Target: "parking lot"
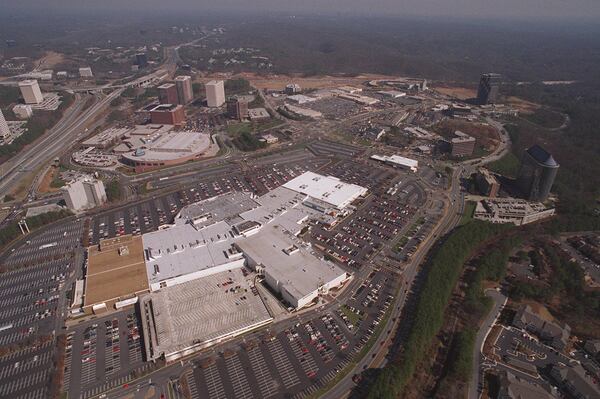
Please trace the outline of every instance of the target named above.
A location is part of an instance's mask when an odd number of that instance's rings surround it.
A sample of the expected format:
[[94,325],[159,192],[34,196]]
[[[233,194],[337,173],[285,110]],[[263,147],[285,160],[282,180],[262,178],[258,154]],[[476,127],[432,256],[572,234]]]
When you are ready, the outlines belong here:
[[394,239],[413,217],[425,200],[425,193],[422,188],[407,175],[394,176],[389,170],[375,168],[368,170],[354,166],[349,162],[342,162],[325,168],[330,174],[353,183],[369,187],[371,195],[358,205],[359,209],[332,229],[328,229],[322,226],[314,226],[311,231],[312,240],[315,246],[329,256],[344,264],[353,268],[360,268],[372,256],[374,252]]
[[73,249],[77,248],[81,243],[83,228],[83,222],[76,220],[63,224],[55,225],[48,229],[40,233],[34,233],[31,238],[22,245],[11,252],[3,263],[3,267],[8,270],[36,265],[41,261],[55,259],[65,257],[72,253]]
[[61,313],[59,302],[61,290],[68,273],[73,269],[71,260],[60,260],[44,262],[37,265],[4,273],[0,283],[0,345],[6,345],[20,342],[30,337],[49,334],[56,328],[56,315]]
[[16,398],[39,399],[47,397],[48,387],[48,379],[52,368],[53,360],[54,344],[50,340],[45,343],[9,354],[0,358],[0,397],[5,398]]
[[143,347],[139,330],[138,319],[133,310],[127,312],[121,312],[84,323],[70,330],[67,336],[67,342],[65,362],[65,384],[71,397],[87,398],[98,394],[108,389],[125,384],[132,379],[132,372],[136,370],[142,370],[147,366],[143,361]]
[[226,176],[214,176],[207,180],[201,181],[196,180],[193,184],[175,192],[155,197],[133,205],[99,215],[92,219],[88,233],[89,244],[96,244],[102,239],[110,238],[127,234],[139,235],[154,231],[163,226],[172,222],[175,215],[186,205],[233,191],[250,191],[260,195],[281,185],[308,170],[317,170],[330,161],[321,159],[304,157],[290,162],[256,166],[250,166],[242,173],[237,173]]
[[[343,311],[326,311],[306,322],[298,322],[276,333],[266,333],[260,339],[248,341],[234,350],[228,349],[216,355],[196,359],[193,373],[187,377],[192,398],[236,398],[241,397],[272,398],[302,397],[314,392],[333,378],[356,356],[369,341],[378,325],[383,322],[383,318],[390,304],[396,282],[382,270],[374,270],[368,277],[367,281],[354,292],[347,303],[360,314],[360,322],[349,328]],[[206,392],[206,396],[199,396],[198,392]]]

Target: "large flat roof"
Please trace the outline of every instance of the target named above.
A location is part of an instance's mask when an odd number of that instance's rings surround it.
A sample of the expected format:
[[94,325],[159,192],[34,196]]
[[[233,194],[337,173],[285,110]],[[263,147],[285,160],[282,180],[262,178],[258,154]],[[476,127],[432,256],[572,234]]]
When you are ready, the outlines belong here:
[[167,355],[184,350],[191,347],[208,345],[213,341],[269,323],[272,318],[259,296],[252,293],[248,282],[239,269],[219,273],[157,291],[143,298],[143,302],[152,301],[156,342],[154,350],[155,354],[163,352]]
[[359,197],[367,192],[367,188],[353,184],[343,182],[337,178],[330,176],[325,176],[317,174],[313,172],[305,172],[305,173],[287,182],[283,186],[294,191],[299,192],[324,202],[338,209],[343,209]]
[[153,287],[163,281],[195,273],[199,277],[211,273],[210,269],[217,271],[225,268],[240,267],[240,254],[231,254],[233,244],[247,240],[246,233],[237,231],[236,227],[245,222],[254,222],[253,237],[262,237],[267,242],[272,238],[264,236],[263,231],[268,231],[267,227],[276,225],[280,234],[297,234],[302,228],[308,218],[319,218],[324,215],[316,210],[304,205],[305,195],[283,187],[279,187],[258,198],[247,192],[234,192],[218,196],[183,208],[176,218],[173,226],[143,235],[143,243],[145,250],[147,271],[149,282]]
[[[153,141],[146,143],[142,140],[140,145],[145,145],[149,147],[140,152],[134,151],[130,153],[123,154],[124,158],[134,161],[168,161],[191,156],[205,154],[211,147],[210,135],[206,133],[196,132],[170,132],[160,135]],[[140,142],[131,138],[132,147],[136,147]]]
[[[88,264],[86,276],[86,282],[84,306],[88,306],[113,300],[129,298],[145,291],[149,288],[143,252],[142,237],[129,235],[101,241],[99,246],[88,247]],[[129,254],[122,251],[125,247]],[[122,254],[118,254],[120,249]]]
[[249,237],[236,243],[239,248],[243,252],[255,262],[264,266],[266,272],[276,280],[293,296],[298,299],[304,298],[317,290],[319,286],[334,280],[346,273],[339,267],[318,257],[309,246],[291,234],[284,232],[281,226],[274,224],[263,228],[260,233]]

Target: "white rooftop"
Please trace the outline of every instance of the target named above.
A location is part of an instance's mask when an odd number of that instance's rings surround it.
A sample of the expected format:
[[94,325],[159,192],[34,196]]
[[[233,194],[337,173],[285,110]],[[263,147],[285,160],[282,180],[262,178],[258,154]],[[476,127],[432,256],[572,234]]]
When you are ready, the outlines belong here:
[[[346,275],[341,268],[316,256],[309,247],[294,236],[283,231],[282,227],[275,223],[263,228],[260,233],[247,238],[236,244],[243,252],[255,262],[263,266],[266,273],[281,284],[289,294],[298,299],[304,298],[317,290],[320,285],[328,283]],[[289,249],[295,245],[297,249],[290,253]]]
[[371,158],[378,161],[387,162],[395,164],[402,166],[407,167],[416,171],[418,165],[418,161],[413,159],[408,158],[397,155],[385,156],[387,155],[372,155]]
[[367,188],[353,184],[343,182],[337,178],[330,176],[325,176],[317,174],[313,172],[306,172],[283,185],[283,186],[294,191],[299,192],[326,203],[338,209],[342,209],[348,206],[355,200],[367,192]]
[[155,292],[144,298],[144,302],[151,298],[153,311],[157,354],[163,352],[167,355],[195,346],[206,346],[220,339],[270,322],[272,318],[259,296],[252,293],[248,282],[240,270],[232,270],[211,275],[200,280],[191,281]]

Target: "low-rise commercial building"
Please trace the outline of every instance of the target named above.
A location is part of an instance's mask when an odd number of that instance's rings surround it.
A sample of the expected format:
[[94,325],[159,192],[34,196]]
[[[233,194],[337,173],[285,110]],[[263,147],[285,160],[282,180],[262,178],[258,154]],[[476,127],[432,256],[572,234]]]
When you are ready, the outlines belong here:
[[183,106],[174,104],[162,104],[157,106],[150,110],[150,115],[152,124],[182,125],[185,121],[185,114]]
[[298,93],[301,91],[301,87],[297,84],[288,84],[285,88],[284,92],[286,93],[284,94],[293,95]]
[[287,100],[300,105],[316,101],[317,99],[315,98],[300,94],[295,94],[297,95],[292,95],[287,97]]
[[318,111],[313,110],[299,107],[288,104],[284,104],[282,108],[283,112],[289,114],[293,117],[318,119],[322,117],[322,113]]
[[412,172],[416,172],[418,169],[418,161],[408,158],[397,155],[386,156],[384,155],[372,155],[371,159],[385,163],[392,166],[411,170]]
[[555,208],[548,208],[544,205],[540,203],[530,202],[524,200],[511,198],[497,198],[481,200],[477,204],[474,214],[474,218],[488,221],[494,223],[512,223],[518,226],[530,223],[553,216],[555,212]]
[[79,68],[79,74],[81,78],[89,78],[93,77],[93,75],[91,67],[81,67],[83,68]]
[[269,119],[270,115],[268,111],[264,108],[254,108],[252,109],[248,109],[247,114],[248,114],[248,118],[252,121],[265,119]]
[[107,149],[121,142],[121,140],[125,138],[127,134],[131,129],[127,128],[117,128],[113,127],[105,130],[87,139],[80,144],[84,147],[92,147],[100,149]]

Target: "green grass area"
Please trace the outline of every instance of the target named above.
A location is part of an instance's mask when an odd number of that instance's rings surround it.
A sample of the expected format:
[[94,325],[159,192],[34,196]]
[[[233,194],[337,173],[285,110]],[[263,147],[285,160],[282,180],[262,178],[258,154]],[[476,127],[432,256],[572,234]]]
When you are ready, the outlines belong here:
[[227,129],[228,134],[233,135],[238,135],[244,133],[252,133],[253,129],[252,123],[248,122],[242,122],[238,123],[228,124]]
[[540,108],[529,114],[523,114],[522,118],[529,122],[544,128],[551,129],[560,127],[564,121],[564,116],[560,113],[552,110],[548,108]]
[[109,202],[116,202],[121,200],[123,195],[119,182],[116,180],[112,180],[105,184],[105,191],[107,195],[107,198]]
[[410,239],[406,236],[402,236],[394,246],[393,249],[396,252],[400,252],[408,242],[409,240]]
[[347,305],[343,305],[340,309],[348,319],[355,327],[359,321],[363,318],[356,313],[350,310]]
[[458,226],[461,226],[473,220],[473,216],[476,206],[476,202],[472,201],[467,201],[465,205],[464,211]]
[[503,176],[515,178],[519,172],[520,162],[516,155],[510,152],[498,160],[491,163],[487,165],[488,169],[489,169],[493,172],[503,175]]

